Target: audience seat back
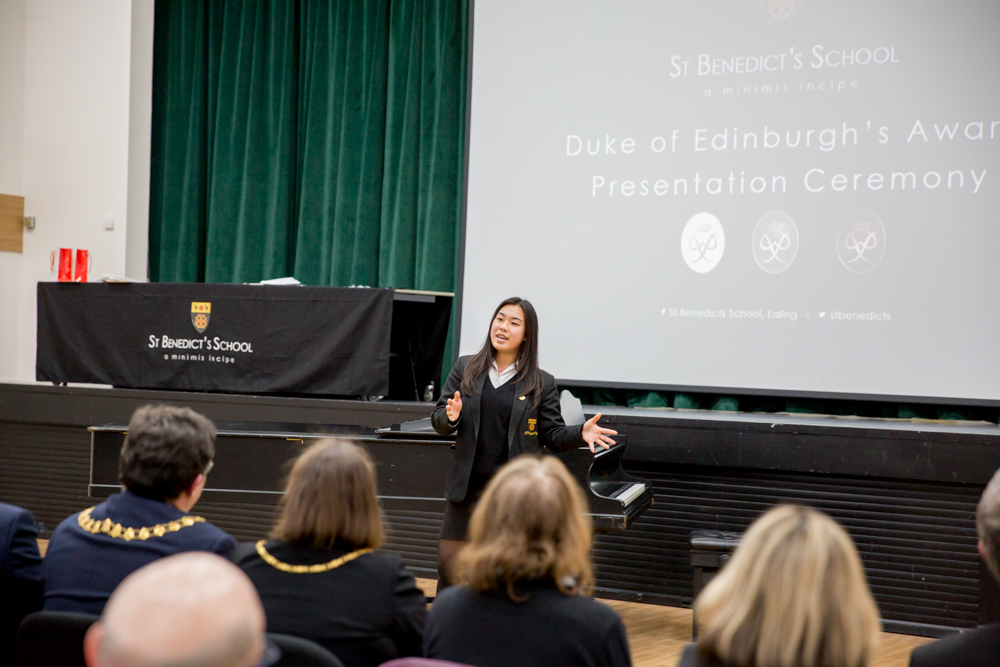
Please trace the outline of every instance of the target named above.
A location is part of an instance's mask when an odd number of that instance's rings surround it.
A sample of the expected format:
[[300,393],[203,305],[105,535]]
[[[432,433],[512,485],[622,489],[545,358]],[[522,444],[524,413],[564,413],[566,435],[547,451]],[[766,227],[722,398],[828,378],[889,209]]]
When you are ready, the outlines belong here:
[[267,638],[280,648],[282,656],[276,667],[345,667],[342,661],[327,649],[312,641],[290,635],[274,633],[267,633]]
[[30,614],[23,621],[18,629],[16,651],[19,667],[86,667],[83,648],[84,637],[88,629],[99,617],[95,615],[69,612],[50,612],[43,611]]
[[417,657],[406,657],[395,659],[384,663],[379,667],[471,667],[464,664],[441,660]]

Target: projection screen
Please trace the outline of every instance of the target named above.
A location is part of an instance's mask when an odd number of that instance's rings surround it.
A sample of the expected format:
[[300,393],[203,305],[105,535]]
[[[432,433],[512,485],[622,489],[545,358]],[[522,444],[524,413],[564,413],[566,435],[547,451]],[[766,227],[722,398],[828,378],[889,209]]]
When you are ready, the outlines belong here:
[[461,354],[473,353],[483,344],[493,309],[502,298],[516,294],[533,302],[539,312],[541,365],[563,383],[963,399],[996,403],[1000,391],[1000,3],[830,0],[657,0],[474,0],[467,192],[461,301]]

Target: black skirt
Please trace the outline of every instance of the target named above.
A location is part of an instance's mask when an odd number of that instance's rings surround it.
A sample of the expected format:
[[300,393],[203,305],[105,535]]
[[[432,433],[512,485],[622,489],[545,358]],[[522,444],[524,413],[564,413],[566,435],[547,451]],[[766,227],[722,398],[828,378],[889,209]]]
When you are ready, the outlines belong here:
[[471,473],[465,498],[462,502],[447,501],[441,530],[440,539],[466,541],[469,521],[477,503],[492,476],[492,473],[483,474],[479,473]]

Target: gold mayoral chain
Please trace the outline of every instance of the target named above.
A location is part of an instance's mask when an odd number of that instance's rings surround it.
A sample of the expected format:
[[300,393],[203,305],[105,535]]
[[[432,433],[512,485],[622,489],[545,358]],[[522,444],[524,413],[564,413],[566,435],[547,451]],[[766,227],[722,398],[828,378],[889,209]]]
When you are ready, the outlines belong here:
[[168,533],[177,532],[183,528],[207,521],[201,516],[185,516],[177,520],[162,524],[136,529],[131,527],[125,528],[119,523],[114,523],[108,518],[101,520],[92,519],[90,515],[96,507],[91,507],[79,513],[78,522],[82,529],[93,534],[103,533],[113,538],[129,541],[136,540],[146,540],[152,537],[161,537]]
[[335,569],[363,555],[375,551],[369,547],[351,552],[326,563],[311,565],[292,565],[279,561],[266,550],[265,545],[266,540],[261,540],[256,543],[256,551],[264,561],[273,567],[281,571],[291,573],[320,573]]

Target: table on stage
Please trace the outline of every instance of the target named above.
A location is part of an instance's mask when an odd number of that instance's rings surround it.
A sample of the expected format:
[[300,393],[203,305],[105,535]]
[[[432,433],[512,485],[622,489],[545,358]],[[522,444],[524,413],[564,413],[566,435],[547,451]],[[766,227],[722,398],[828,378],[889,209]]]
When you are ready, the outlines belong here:
[[435,398],[439,390],[442,358],[450,313],[451,295],[386,289],[184,283],[83,284],[39,282],[36,379],[55,383],[80,382],[112,385],[116,387],[227,392],[387,397],[422,400],[428,384]]

